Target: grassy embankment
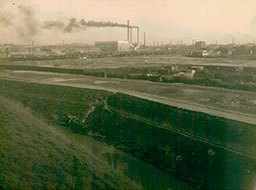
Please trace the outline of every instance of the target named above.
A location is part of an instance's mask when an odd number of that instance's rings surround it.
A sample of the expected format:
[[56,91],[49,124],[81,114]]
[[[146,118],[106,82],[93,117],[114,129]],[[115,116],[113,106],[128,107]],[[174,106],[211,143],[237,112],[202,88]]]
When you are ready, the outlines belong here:
[[137,189],[138,187],[135,183],[120,175],[116,171],[105,166],[100,159],[90,154],[86,146],[77,144],[65,133],[60,129],[46,124],[35,116],[30,110],[19,103],[8,100],[0,96],[0,182],[1,188],[8,189]]

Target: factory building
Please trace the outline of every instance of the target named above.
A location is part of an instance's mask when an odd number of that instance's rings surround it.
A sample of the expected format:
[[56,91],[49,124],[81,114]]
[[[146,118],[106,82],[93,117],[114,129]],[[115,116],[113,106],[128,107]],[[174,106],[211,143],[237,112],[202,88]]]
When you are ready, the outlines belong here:
[[100,42],[95,42],[95,46],[99,48],[100,48],[101,51],[106,52],[114,52],[129,51],[131,46],[129,42],[127,41],[98,41]]

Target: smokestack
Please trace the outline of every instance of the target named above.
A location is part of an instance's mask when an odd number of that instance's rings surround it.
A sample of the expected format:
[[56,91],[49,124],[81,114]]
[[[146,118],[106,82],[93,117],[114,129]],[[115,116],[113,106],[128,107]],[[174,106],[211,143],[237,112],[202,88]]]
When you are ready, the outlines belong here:
[[144,32],[144,48],[146,45],[146,32]]
[[137,29],[137,43],[139,46],[139,26]]
[[130,28],[129,27],[129,20],[127,20],[127,27],[128,25],[127,30],[127,40],[129,43],[130,38],[129,40],[129,34],[130,36],[129,32]]
[[132,44],[132,27],[130,27],[130,41]]
[[34,50],[34,41],[32,41],[31,49],[31,53],[33,56]]

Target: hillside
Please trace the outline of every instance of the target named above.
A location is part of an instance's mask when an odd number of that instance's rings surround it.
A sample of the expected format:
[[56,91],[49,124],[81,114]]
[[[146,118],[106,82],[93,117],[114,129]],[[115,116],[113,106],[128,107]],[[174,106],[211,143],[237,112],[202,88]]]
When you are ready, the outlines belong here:
[[19,103],[8,100],[0,96],[0,184],[2,189],[139,189],[138,185],[123,176],[113,169],[103,164],[101,160],[94,155],[92,155],[84,145],[75,144],[70,137],[59,128],[45,124],[42,120],[38,119],[30,110]]

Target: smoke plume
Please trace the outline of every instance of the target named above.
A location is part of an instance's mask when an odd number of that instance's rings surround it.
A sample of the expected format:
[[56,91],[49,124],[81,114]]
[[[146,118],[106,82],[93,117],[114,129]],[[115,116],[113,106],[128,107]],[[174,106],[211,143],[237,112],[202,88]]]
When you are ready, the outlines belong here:
[[115,23],[109,22],[102,22],[90,21],[86,21],[83,19],[81,20],[79,21],[81,22],[79,22],[81,26],[92,27],[128,27],[128,25],[124,24]]
[[[29,42],[33,40],[41,31],[46,30],[57,30],[63,33],[70,33],[78,31],[86,30],[93,27],[96,28],[105,27],[136,28],[136,26],[129,26],[129,25],[112,22],[94,21],[87,21],[83,19],[70,18],[70,19],[66,21],[52,20],[44,21],[40,22],[36,17],[36,13],[32,7],[24,4],[20,4],[15,8],[18,8],[18,12],[19,18],[15,18],[14,15],[10,12],[5,13],[0,11],[0,27],[2,29],[11,31],[11,29],[15,31],[19,40],[23,42]],[[6,0],[0,0],[0,10],[1,10]]]
[[106,22],[88,21],[83,20],[85,19],[78,20],[74,18],[71,18],[68,23],[66,23],[59,21],[48,21],[44,22],[43,27],[45,29],[57,29],[65,33],[70,33],[74,31],[86,30],[87,28],[96,27],[98,28],[103,27],[115,27],[128,28],[126,27],[138,28],[135,26],[129,26],[125,24],[122,24],[110,22]]
[[33,9],[30,6],[20,5],[18,7],[19,12],[22,17],[23,21],[23,25],[17,27],[16,29],[18,37],[22,40],[28,42],[26,41],[30,41],[39,33],[40,29],[40,25],[39,23],[35,18],[35,13]]
[[45,23],[44,21],[43,28],[48,29],[56,28],[60,30],[64,30],[65,26],[65,24],[59,21],[46,21]]
[[43,27],[45,29],[46,29],[50,30],[55,28],[56,29],[60,30],[65,33],[72,33],[75,29],[78,30],[84,29],[84,27],[83,27],[79,24],[75,18],[71,18],[73,19],[70,19],[69,23],[66,24],[60,21],[48,21],[44,22]]
[[7,27],[13,25],[12,20],[12,16],[9,14],[0,13],[0,26]]
[[7,27],[13,25],[12,19],[13,15],[11,13],[7,13],[2,10],[4,10],[4,6],[6,2],[5,0],[0,0],[0,27]]

